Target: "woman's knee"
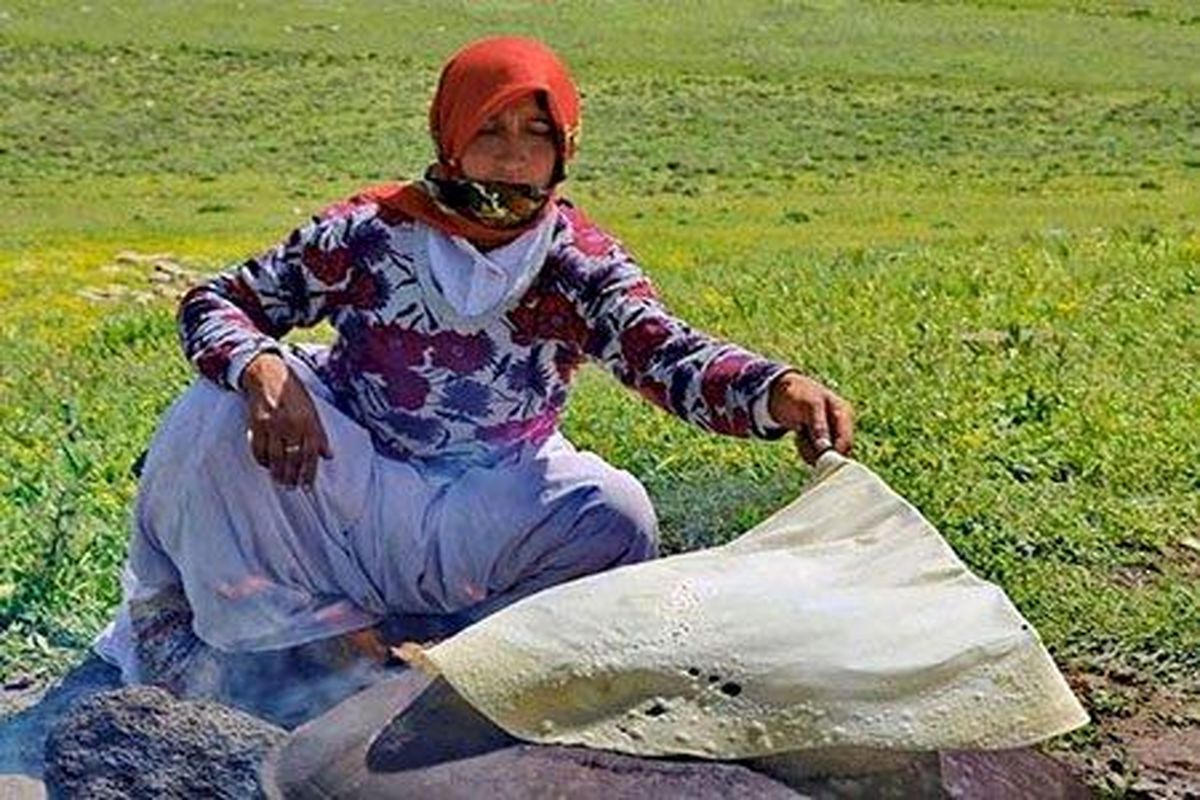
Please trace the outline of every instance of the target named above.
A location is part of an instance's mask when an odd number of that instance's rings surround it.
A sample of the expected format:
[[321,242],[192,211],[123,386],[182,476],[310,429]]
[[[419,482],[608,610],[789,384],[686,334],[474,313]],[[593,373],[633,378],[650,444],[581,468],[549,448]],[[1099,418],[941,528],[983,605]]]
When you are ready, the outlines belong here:
[[249,449],[246,436],[247,416],[245,401],[237,394],[221,388],[203,378],[198,378],[182,393],[162,420],[151,448],[151,461],[157,451],[167,451],[170,455],[169,460],[177,460],[182,456],[207,459],[217,458],[223,460]]
[[596,528],[593,535],[605,541],[615,557],[614,564],[634,563],[656,557],[658,550],[658,522],[654,507],[643,485],[627,472],[614,470],[600,483],[598,493],[595,499],[596,519]]
[[145,457],[139,465],[139,494],[155,496],[160,501],[182,493],[183,487],[210,483],[231,477],[231,468],[250,457],[246,434],[244,402],[236,395],[208,383],[206,379],[197,379],[176,401],[161,420]]

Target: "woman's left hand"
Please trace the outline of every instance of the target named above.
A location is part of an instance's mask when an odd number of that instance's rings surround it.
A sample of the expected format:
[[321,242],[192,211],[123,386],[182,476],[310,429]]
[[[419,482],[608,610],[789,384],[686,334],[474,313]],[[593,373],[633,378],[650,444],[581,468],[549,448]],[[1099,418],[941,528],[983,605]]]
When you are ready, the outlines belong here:
[[844,455],[848,455],[853,447],[854,419],[853,410],[849,403],[815,380],[793,371],[785,373],[772,383],[768,405],[771,416],[780,426],[796,431],[797,446],[806,463],[814,464],[821,453],[831,448]]

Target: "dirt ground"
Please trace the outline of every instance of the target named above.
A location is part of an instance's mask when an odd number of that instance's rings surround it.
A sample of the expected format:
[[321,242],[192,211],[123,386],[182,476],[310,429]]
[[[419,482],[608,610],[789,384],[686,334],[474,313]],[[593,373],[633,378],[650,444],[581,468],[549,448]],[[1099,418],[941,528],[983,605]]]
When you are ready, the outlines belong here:
[[1195,800],[1200,797],[1200,686],[1163,688],[1130,672],[1100,674],[1068,674],[1069,683],[1091,713],[1094,725],[1075,737],[1056,742],[1044,749],[1065,763],[1102,796],[1130,798],[1162,798]]

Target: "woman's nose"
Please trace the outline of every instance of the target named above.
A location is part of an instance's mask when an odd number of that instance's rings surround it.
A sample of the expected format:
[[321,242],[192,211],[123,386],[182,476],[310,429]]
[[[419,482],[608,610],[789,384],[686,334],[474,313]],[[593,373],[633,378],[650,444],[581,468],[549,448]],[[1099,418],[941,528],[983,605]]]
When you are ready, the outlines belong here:
[[499,157],[506,162],[522,163],[528,159],[529,149],[527,138],[514,131],[506,132],[500,138]]

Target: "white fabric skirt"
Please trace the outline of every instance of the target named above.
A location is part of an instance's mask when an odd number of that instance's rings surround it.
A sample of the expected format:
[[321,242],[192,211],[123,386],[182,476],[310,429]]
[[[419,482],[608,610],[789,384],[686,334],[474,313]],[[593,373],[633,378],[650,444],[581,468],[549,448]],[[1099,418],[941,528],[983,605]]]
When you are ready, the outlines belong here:
[[376,454],[367,431],[333,405],[327,388],[305,362],[289,354],[289,365],[310,391],[334,454],[319,464],[314,487],[293,490],[279,485],[253,458],[247,437],[247,411],[243,397],[199,378],[168,411],[150,447],[140,484],[124,586],[125,598],[116,620],[98,639],[96,650],[136,680],[130,603],[181,588],[192,611],[194,632],[207,644],[226,651],[254,651],[285,648],[370,626],[393,614],[442,614],[478,608],[478,616],[547,586],[614,566],[650,558],[656,553],[657,526],[650,500],[638,480],[555,434],[542,444],[517,450],[494,466],[435,472]]

